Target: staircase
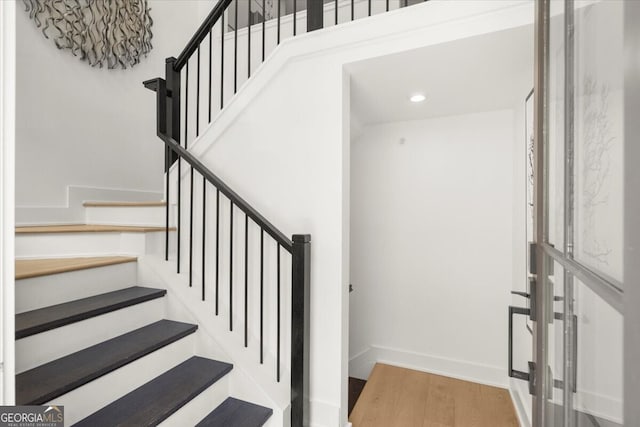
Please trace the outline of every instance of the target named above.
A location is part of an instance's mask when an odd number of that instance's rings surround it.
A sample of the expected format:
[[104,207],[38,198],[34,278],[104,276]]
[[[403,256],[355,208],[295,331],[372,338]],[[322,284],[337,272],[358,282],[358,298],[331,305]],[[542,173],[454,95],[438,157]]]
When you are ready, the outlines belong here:
[[[163,218],[164,203],[88,203],[86,207],[88,220],[111,220],[112,225],[90,223],[86,225],[22,227],[16,228],[16,403],[20,405],[64,405],[66,425],[84,426],[146,425],[263,426],[269,419],[273,410],[231,397],[230,386],[233,365],[227,361],[216,360],[198,345],[198,325],[169,319],[167,315],[167,291],[138,283],[138,257],[160,250],[165,227],[152,224]],[[123,225],[127,220],[142,226]]]
[[[256,23],[256,2],[219,0],[178,57],[166,59],[166,76],[145,81],[144,86],[156,93],[157,131],[165,152],[165,200],[161,202],[85,202],[86,225],[19,227],[16,231],[16,302],[17,404],[64,404],[66,425],[94,426],[135,425],[254,427],[267,424],[299,427],[309,419],[310,289],[311,237],[307,234],[286,235],[218,177],[190,150],[203,129],[212,123],[252,74],[284,38],[338,24],[410,5],[408,0],[375,1],[369,0],[332,1],[333,12],[321,1],[307,0],[305,12],[283,10],[283,1],[274,2],[277,10],[266,14],[264,0]],[[239,28],[239,13],[247,17],[247,27]]]

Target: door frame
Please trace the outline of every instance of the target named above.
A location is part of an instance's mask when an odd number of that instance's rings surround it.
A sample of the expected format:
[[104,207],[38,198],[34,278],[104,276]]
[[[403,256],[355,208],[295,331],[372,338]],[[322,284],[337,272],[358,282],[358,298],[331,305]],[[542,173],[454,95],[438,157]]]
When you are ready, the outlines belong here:
[[640,191],[640,169],[638,165],[640,158],[640,93],[640,23],[640,2],[629,1],[624,3],[624,41],[625,45],[624,108],[625,119],[624,124],[624,139],[626,143],[624,149],[624,213],[625,217],[624,224],[625,247],[624,264],[624,281],[629,285],[625,287],[624,302],[625,313],[624,320],[624,417],[626,425],[640,425],[640,405],[632,404],[640,394],[640,312],[640,250]]

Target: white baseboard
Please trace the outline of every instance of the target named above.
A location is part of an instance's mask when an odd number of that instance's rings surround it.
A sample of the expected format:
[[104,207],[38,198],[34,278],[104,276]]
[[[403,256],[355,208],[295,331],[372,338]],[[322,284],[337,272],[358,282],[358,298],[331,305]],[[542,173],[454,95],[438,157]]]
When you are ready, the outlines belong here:
[[431,373],[473,382],[503,388],[508,388],[508,379],[506,368],[486,365],[460,360],[390,348],[375,345],[352,358],[349,363],[349,375],[356,378],[367,379],[375,363],[384,363],[392,365]]
[[578,387],[576,398],[574,405],[575,409],[595,416],[614,423],[622,425],[623,423],[623,403],[622,398],[602,394],[595,392],[585,390]]
[[340,426],[340,408],[331,404],[330,403],[318,400],[310,399],[309,418],[310,416],[309,427],[321,427]]
[[[523,391],[522,386],[518,384],[518,380],[514,379],[510,379],[510,384],[509,391],[515,408],[519,423],[521,427],[531,427],[531,421],[529,415],[529,411],[526,410],[527,404],[523,400]],[[526,396],[529,396],[527,392]]]
[[16,206],[15,212],[16,220],[16,225],[20,226],[46,224],[73,224],[84,223],[85,219],[85,213],[83,205],[83,201],[157,201],[163,199],[163,193],[143,190],[136,190],[105,188],[71,185],[67,187],[67,199],[65,204],[60,206]]

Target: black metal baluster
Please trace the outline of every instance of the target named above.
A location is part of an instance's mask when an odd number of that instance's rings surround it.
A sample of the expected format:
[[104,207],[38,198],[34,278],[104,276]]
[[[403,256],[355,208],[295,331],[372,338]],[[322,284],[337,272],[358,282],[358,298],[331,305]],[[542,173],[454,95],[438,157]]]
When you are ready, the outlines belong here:
[[219,259],[220,261],[219,252],[219,223],[220,211],[219,207],[220,201],[220,193],[219,189],[216,189],[216,267],[215,290],[215,315],[217,316],[219,313]]
[[198,47],[197,54],[197,64],[196,87],[196,137],[200,136],[199,135],[199,125],[200,107],[200,103],[199,99],[200,93],[200,47]]
[[368,16],[371,16],[372,7],[372,3],[371,0],[368,0]]
[[351,0],[351,21],[355,20],[354,19],[354,0]]
[[335,0],[334,6],[335,20],[335,25],[339,24],[338,23],[338,0]]
[[389,0],[386,0],[386,10],[388,13],[389,9]]
[[206,259],[205,255],[206,249],[206,183],[206,179],[203,175],[203,199],[202,222],[202,301],[205,301],[205,291],[206,277],[205,273]]
[[281,325],[281,321],[280,317],[281,307],[280,276],[280,250],[281,246],[278,242],[277,249],[277,362],[276,360],[277,366],[277,382],[280,382],[280,353]]
[[261,228],[260,243],[260,327],[259,325],[260,333],[260,364],[263,364],[263,325],[264,309],[263,305],[264,297],[263,299],[264,287],[264,229]]
[[[189,165],[190,173],[190,209],[189,216],[190,220],[189,231],[189,286],[192,287],[192,255],[193,233],[193,167]],[[189,148],[188,147],[188,112],[189,90],[189,61],[187,61],[186,66],[185,93],[185,127],[184,131],[185,149]]]
[[248,347],[248,261],[248,216],[249,215],[245,214],[245,236],[244,269],[244,321],[244,344],[245,348]]
[[296,36],[297,22],[297,0],[293,0],[293,36]]
[[189,287],[192,287],[193,265],[193,215],[194,181],[194,172],[193,167],[190,167],[190,202],[189,223],[190,221],[189,230]]
[[182,159],[179,155],[177,162],[178,162],[177,169],[177,228],[177,273],[180,274],[181,237],[181,163]]
[[281,43],[280,42],[281,36],[280,38],[281,30],[281,26],[280,22],[281,14],[281,0],[276,0],[277,2],[277,44]]
[[240,0],[235,0],[235,4],[234,29],[234,95],[237,91],[237,48],[238,26],[238,1]]
[[168,146],[166,146],[165,153],[165,168],[166,174],[165,191],[166,195],[165,200],[166,203],[165,208],[165,261],[168,261],[169,257],[169,210],[170,200],[169,196],[170,190],[170,164],[171,152]]
[[208,94],[208,123],[211,123],[212,99],[212,43],[212,39],[213,35],[212,34],[213,28],[211,28],[209,32],[209,71],[208,78],[209,76],[208,84],[209,82],[208,89],[209,93]]
[[225,34],[224,27],[225,29],[224,11],[221,16],[221,62],[220,85],[220,91],[221,89],[220,98],[220,108],[222,111],[224,104],[224,52],[225,38]]
[[185,109],[184,132],[184,148],[187,149],[188,147],[188,112],[189,90],[189,61],[187,61],[186,66],[185,90]]
[[263,13],[262,20],[262,62],[264,62],[265,58],[265,46],[266,34],[265,30],[266,18],[265,4],[265,0],[263,0],[262,3],[262,9]]
[[233,332],[233,212],[234,204],[230,199],[230,243],[229,266],[229,330]]
[[[178,234],[177,267],[177,273],[180,273],[181,238],[181,189],[182,185],[181,172],[181,157],[178,160],[178,229],[177,227]],[[189,64],[187,60],[185,74],[185,103],[184,134],[184,142],[185,150],[188,146],[188,141],[187,137],[188,133],[188,99],[189,77]]]
[[248,25],[247,29],[248,41],[248,57],[247,55],[248,63],[248,68],[247,66],[248,74],[248,79],[251,75],[251,1],[249,1],[248,4]]

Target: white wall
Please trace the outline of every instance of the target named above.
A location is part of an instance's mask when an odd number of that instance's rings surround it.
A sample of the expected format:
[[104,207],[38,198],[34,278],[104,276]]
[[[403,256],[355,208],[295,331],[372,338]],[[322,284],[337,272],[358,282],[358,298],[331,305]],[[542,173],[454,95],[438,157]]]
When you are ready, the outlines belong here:
[[[239,91],[224,111],[191,147],[207,166],[286,234],[307,233],[312,234],[311,323],[311,424],[319,426],[345,426],[347,419],[347,394],[348,350],[345,343],[348,332],[348,255],[349,209],[344,192],[349,185],[349,113],[344,103],[349,94],[343,78],[344,65],[351,62],[514,27],[530,24],[533,16],[530,2],[501,2],[431,2],[316,33],[310,33],[281,43],[272,56]],[[503,319],[507,299],[498,315]]]
[[[350,337],[351,374],[366,378],[376,357],[392,363],[496,385],[506,386],[507,306],[510,300],[512,269],[512,186],[514,113],[510,110],[370,126],[353,142],[351,170],[351,280],[355,289],[351,296]],[[372,359],[368,352],[378,353]]]
[[155,135],[155,96],[142,86],[142,81],[164,75],[165,57],[178,55],[199,24],[197,1],[150,1],[154,49],[133,69],[113,70],[93,68],[67,51],[58,50],[52,40],[47,40],[21,6],[17,11],[17,87],[16,205],[21,206],[59,206],[66,204],[67,186],[72,185],[162,192],[163,145]]
[[12,2],[0,2],[0,228],[0,283],[1,287],[0,300],[0,332],[1,336],[0,349],[0,401],[4,405],[11,405],[15,403],[15,368],[14,339],[15,335],[14,318],[14,187],[15,139],[15,77],[16,33],[15,22],[16,4]]

